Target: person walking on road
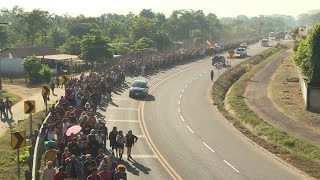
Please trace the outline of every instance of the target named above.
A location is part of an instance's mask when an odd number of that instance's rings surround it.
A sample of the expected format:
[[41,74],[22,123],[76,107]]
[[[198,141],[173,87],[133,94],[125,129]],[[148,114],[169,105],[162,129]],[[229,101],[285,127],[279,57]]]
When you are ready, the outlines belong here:
[[134,144],[135,143],[137,142],[138,138],[138,137],[132,134],[132,130],[131,130],[127,132],[129,133],[127,135],[126,133],[125,139],[126,139],[127,155],[127,157],[128,161],[130,157],[132,159],[131,155],[131,151]]
[[213,69],[212,71],[211,69],[210,78],[211,76],[211,81],[213,81],[214,73]]
[[6,111],[6,115],[9,116],[9,112],[10,114],[12,119],[13,114],[12,113],[12,109],[11,111],[13,104],[13,102],[8,98],[10,97],[6,97],[5,106]]
[[58,76],[56,76],[55,81],[55,83],[58,89],[60,86],[60,80]]
[[55,87],[55,83],[52,81],[50,85],[51,90],[53,95],[55,95],[54,92]]
[[47,166],[44,170],[43,173],[43,179],[46,180],[54,180],[54,175],[56,174],[56,170],[53,166],[53,162],[52,161],[48,161]]
[[119,158],[121,161],[122,157],[124,149],[125,138],[123,134],[123,131],[119,131],[119,133],[116,138],[117,146],[118,144]]
[[4,104],[3,99],[0,99],[0,116],[1,120],[4,116],[4,118],[7,116],[5,112],[5,102]]
[[110,148],[111,146],[112,155],[115,155],[114,150],[115,148],[117,156],[118,158],[118,149],[117,145],[116,138],[118,134],[117,127],[113,127],[113,129],[109,134]]

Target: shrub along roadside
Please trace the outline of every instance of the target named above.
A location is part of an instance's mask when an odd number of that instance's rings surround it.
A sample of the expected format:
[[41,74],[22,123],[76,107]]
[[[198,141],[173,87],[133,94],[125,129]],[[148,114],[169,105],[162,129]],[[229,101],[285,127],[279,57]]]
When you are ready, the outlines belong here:
[[[0,179],[18,179],[17,174],[17,161],[16,150],[12,150],[11,145],[11,132],[9,128],[0,138],[0,145],[1,143],[0,150]],[[28,168],[28,164],[26,160],[29,156],[28,150],[27,150],[31,145],[31,143],[29,139],[26,144],[28,146],[25,148],[21,148],[20,151],[20,158],[21,162],[20,166],[21,180],[25,180],[25,174],[24,176],[25,170],[29,169]],[[33,114],[32,122],[33,126],[34,131],[40,123],[41,125],[45,115],[45,111],[40,111],[40,112]],[[28,138],[29,136],[29,118],[27,118],[18,124],[14,125],[14,129],[12,129],[12,131],[21,130],[26,130],[26,134]]]
[[[214,84],[212,90],[212,96],[213,100],[223,115],[229,120],[234,123],[235,127],[248,137],[269,151],[275,154],[299,169],[316,178],[320,178],[320,174],[319,170],[320,166],[320,149],[317,147],[306,143],[288,135],[269,124],[259,117],[251,110],[247,106],[244,101],[243,97],[247,84],[248,80],[268,63],[285,51],[287,47],[277,45],[279,46],[266,50],[258,55],[254,56],[247,61],[240,64],[233,68],[227,73],[222,74]],[[225,107],[224,102],[225,98],[228,100],[228,107],[232,110],[228,112]]]

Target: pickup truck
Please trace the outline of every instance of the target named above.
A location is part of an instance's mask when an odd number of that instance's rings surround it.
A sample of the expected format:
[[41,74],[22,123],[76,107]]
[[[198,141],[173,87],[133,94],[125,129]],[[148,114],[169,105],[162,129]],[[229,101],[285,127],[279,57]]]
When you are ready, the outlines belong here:
[[247,56],[247,52],[245,48],[239,47],[238,49],[237,47],[236,54],[241,58],[243,58]]
[[212,65],[214,66],[219,63],[223,65],[224,67],[226,63],[226,60],[224,56],[220,54],[216,54],[218,55],[214,55],[214,57],[212,59]]

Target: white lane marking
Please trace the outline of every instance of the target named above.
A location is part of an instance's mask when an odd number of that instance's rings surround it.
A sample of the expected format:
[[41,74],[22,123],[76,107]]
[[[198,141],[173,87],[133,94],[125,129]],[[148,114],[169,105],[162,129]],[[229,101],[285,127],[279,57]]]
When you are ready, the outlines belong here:
[[135,135],[136,137],[141,138],[145,138],[145,136],[143,135]]
[[139,123],[139,121],[137,120],[119,120],[111,119],[113,120],[109,119],[111,120],[105,120],[108,122],[126,122]]
[[202,75],[203,74],[198,75],[201,77]]
[[189,87],[188,86],[188,85],[189,84],[185,85],[185,88]]
[[204,142],[201,142],[205,145],[203,146],[206,146],[210,151],[215,152],[209,145]]
[[191,128],[191,127],[187,125],[186,127],[188,128],[190,132],[194,134],[194,132]]
[[182,94],[180,94],[180,100],[182,98]]
[[132,108],[106,108],[109,110],[133,110],[137,111],[140,109]]
[[185,121],[182,115],[180,115],[181,120],[184,122]]
[[127,98],[121,98],[115,97],[111,99],[114,100],[131,100],[133,99]]
[[188,83],[191,84],[193,82],[191,81]]
[[194,80],[197,80],[198,78],[199,77],[195,77]]
[[182,93],[183,93],[185,89],[182,89]]
[[155,155],[131,155],[133,159],[154,159],[159,158]]
[[181,112],[179,107],[178,110],[179,114]]
[[208,72],[206,71],[203,73],[206,74]]
[[181,103],[180,99],[178,102],[178,105],[182,104]]
[[223,160],[224,162],[234,170],[239,173],[241,171],[238,170],[227,161],[225,160]]

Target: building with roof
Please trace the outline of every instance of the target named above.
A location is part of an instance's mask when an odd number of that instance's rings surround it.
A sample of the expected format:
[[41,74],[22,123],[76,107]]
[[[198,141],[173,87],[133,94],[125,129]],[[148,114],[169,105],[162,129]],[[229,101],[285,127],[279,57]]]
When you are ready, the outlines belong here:
[[55,48],[43,47],[20,47],[18,48],[7,48],[2,50],[0,54],[1,72],[5,74],[10,74],[8,73],[17,74],[24,74],[24,70],[22,65],[23,59],[29,56],[35,55],[37,56],[52,55],[59,54],[59,53]]

